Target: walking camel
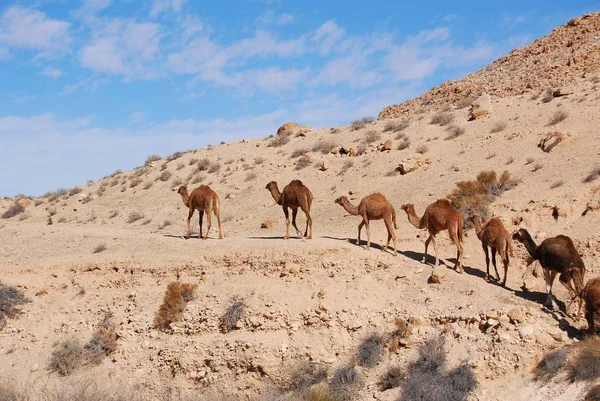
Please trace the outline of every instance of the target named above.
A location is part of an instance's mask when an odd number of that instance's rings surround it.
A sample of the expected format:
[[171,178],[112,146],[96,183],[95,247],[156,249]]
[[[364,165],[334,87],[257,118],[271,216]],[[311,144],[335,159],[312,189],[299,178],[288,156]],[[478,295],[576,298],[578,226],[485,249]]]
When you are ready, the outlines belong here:
[[218,195],[208,185],[201,185],[188,194],[187,186],[183,184],[177,191],[181,196],[184,204],[189,208],[189,212],[187,220],[187,230],[188,236],[191,236],[190,221],[196,209],[199,213],[199,234],[198,238],[202,238],[202,227],[204,214],[206,211],[207,217],[207,230],[204,239],[207,240],[211,227],[211,212],[213,212],[217,218],[219,233],[219,239],[222,239],[222,235],[220,211],[220,201]]
[[595,333],[594,317],[596,311],[600,310],[600,277],[596,277],[588,281],[581,293],[580,296],[585,302],[585,314],[586,320],[588,324],[588,332],[590,335]]
[[485,280],[489,282],[489,268],[490,260],[488,248],[491,248],[493,266],[496,273],[497,281],[500,282],[500,276],[497,269],[496,260],[496,253],[497,251],[504,266],[504,278],[501,285],[506,286],[509,259],[509,255],[513,257],[511,236],[504,226],[502,222],[499,218],[493,217],[483,223],[480,215],[469,216],[474,224],[476,234],[481,242],[486,258],[486,273]]
[[567,313],[570,306],[575,299],[579,298],[579,309],[577,313],[578,319],[583,300],[579,297],[583,287],[585,271],[585,266],[571,239],[569,237],[562,235],[545,239],[539,246],[535,243],[528,231],[522,228],[513,234],[513,239],[517,240],[523,244],[533,260],[538,260],[543,269],[547,292],[547,298],[545,305],[554,308],[554,303],[552,292],[552,286],[557,274],[560,274],[559,280],[567,289],[571,293],[572,297],[567,307]]
[[462,264],[463,249],[462,242],[463,220],[461,215],[453,208],[448,200],[444,199],[439,199],[427,207],[421,219],[416,214],[415,209],[412,203],[405,204],[400,207],[407,213],[409,222],[417,228],[422,229],[427,228],[429,236],[425,242],[425,252],[423,258],[423,264],[426,260],[428,245],[432,241],[435,253],[435,267],[439,262],[435,237],[440,231],[448,230],[450,237],[457,247],[457,256],[454,268],[457,272],[462,273],[463,269]]
[[306,214],[306,228],[303,236],[308,239],[312,239],[312,220],[310,212],[311,205],[314,198],[310,190],[299,180],[292,180],[289,184],[285,186],[282,192],[279,191],[277,183],[274,181],[269,182],[265,188],[270,191],[276,203],[282,206],[286,221],[286,233],[284,239],[289,239],[289,224],[290,224],[288,207],[292,209],[292,225],[300,237],[301,233],[296,224],[296,217],[299,208]]
[[367,251],[370,247],[370,220],[378,220],[383,219],[388,232],[388,238],[385,246],[382,251],[386,251],[392,238],[394,249],[394,255],[397,255],[396,237],[394,229],[397,229],[396,218],[396,213],[393,207],[383,194],[379,193],[374,193],[364,197],[357,206],[352,205],[346,196],[341,196],[334,201],[343,207],[350,215],[361,216],[362,220],[358,227],[358,235],[357,244],[360,245],[360,238],[362,227],[366,225],[367,239]]

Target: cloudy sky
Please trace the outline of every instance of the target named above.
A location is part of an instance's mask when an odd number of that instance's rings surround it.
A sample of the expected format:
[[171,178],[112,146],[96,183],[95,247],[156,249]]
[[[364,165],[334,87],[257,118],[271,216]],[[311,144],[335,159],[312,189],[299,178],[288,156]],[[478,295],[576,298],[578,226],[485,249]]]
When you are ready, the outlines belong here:
[[431,0],[424,9],[419,2],[386,1],[260,0],[213,1],[167,0],[136,1],[132,0],[1,0],[0,9],[0,197],[21,193],[36,195],[63,187],[70,187],[107,175],[118,169],[126,170],[142,164],[149,154],[166,155],[224,141],[268,136],[287,120],[318,127],[340,125],[365,116],[376,116],[382,107],[408,99],[448,79],[455,79],[482,67],[494,59],[545,34],[573,17],[596,9],[597,1],[541,1],[455,2]]

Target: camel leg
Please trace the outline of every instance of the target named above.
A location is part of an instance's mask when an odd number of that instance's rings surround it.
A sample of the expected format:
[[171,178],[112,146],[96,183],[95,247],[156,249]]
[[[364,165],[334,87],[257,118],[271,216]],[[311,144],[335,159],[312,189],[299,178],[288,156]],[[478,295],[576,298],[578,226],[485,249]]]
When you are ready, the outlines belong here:
[[439,260],[438,256],[437,245],[435,239],[435,237],[431,236],[431,241],[433,244],[435,255],[435,262],[434,267],[437,267],[439,264]]
[[586,304],[586,312],[585,314],[586,320],[588,324],[588,334],[591,335],[595,334],[594,319],[594,311],[591,305],[590,304]]
[[486,260],[486,272],[485,281],[489,281],[489,266],[490,262],[489,251],[487,245],[483,244],[482,245],[485,254]]
[[297,228],[296,219],[298,211],[298,209],[297,208],[293,208],[292,211],[292,225],[296,231],[296,233],[298,237],[302,237],[300,230]]
[[358,231],[357,244],[359,246],[361,246],[361,242],[360,238],[361,234],[361,231],[365,223],[363,222],[365,221],[361,221],[361,222],[358,227]]
[[423,256],[422,263],[426,263],[427,252],[429,243],[430,243],[433,237],[431,234],[426,240],[425,243],[425,251]]
[[194,208],[190,208],[187,220],[187,231],[188,237],[191,237],[191,227],[190,223],[192,216],[193,218],[194,210],[195,210]]
[[387,250],[391,238],[393,240],[394,252],[394,256],[398,255],[397,254],[396,241],[396,237],[391,219],[387,219],[385,220],[384,220],[388,233],[388,237],[386,245],[383,251]]
[[557,272],[551,271],[544,269],[544,275],[546,283],[547,291],[547,299],[545,303],[546,307],[554,308],[554,301],[552,293],[552,288]]
[[[308,209],[304,208],[301,206],[302,211],[305,213],[306,219],[306,224],[305,228],[304,237],[307,237],[307,239],[312,239],[312,219],[310,215],[310,211]],[[309,227],[310,229],[310,234],[309,231]]]
[[497,271],[496,257],[497,249],[492,247],[491,251],[492,253],[492,259],[493,267],[494,267],[498,283],[499,282],[501,281],[500,276],[498,270]]
[[370,223],[368,219],[365,219],[365,223],[367,235],[367,248],[365,249],[369,250],[370,248]]
[[211,212],[209,209],[206,214],[207,216],[207,229],[206,234],[204,238],[205,240],[208,238],[210,230],[212,225],[211,218]]
[[[457,248],[457,251],[456,262],[454,266],[454,270],[455,270],[459,273],[463,273],[462,262],[463,248],[458,236],[458,230],[454,231],[449,229],[449,235],[451,239],[455,244]],[[434,245],[435,247],[435,242]]]
[[[578,294],[572,284],[572,276],[566,272],[564,272],[560,275],[559,280],[563,285],[569,292],[571,296],[571,298],[566,308],[567,316],[572,303],[578,298]],[[577,314],[574,320],[578,321],[579,319],[581,301],[580,300]]]
[[221,239],[223,238],[222,235],[221,220],[220,211],[220,203],[217,198],[215,204],[214,202],[213,211],[217,219],[219,233],[219,237],[217,238]]
[[283,207],[283,209],[286,221],[286,233],[284,239],[288,239],[289,237],[289,227],[290,223],[289,216],[289,212],[287,208],[288,207]]
[[204,212],[203,210],[199,210],[199,233],[198,238],[201,239],[202,237],[202,228]]

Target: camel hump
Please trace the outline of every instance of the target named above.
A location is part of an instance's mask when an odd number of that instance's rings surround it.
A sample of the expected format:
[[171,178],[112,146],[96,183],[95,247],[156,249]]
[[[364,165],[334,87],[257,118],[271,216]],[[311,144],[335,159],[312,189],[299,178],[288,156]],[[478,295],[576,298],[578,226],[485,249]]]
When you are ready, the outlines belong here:
[[302,181],[295,179],[297,180],[293,180],[288,184],[291,186],[302,186],[304,185]]

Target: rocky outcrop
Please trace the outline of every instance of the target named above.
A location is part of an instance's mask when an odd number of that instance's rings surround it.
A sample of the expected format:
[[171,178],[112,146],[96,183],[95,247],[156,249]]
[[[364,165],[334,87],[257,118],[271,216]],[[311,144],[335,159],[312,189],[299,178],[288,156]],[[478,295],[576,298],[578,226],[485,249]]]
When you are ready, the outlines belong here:
[[280,127],[277,131],[277,136],[286,135],[292,135],[303,136],[307,133],[311,131],[311,126],[300,125],[292,122],[287,122]]

